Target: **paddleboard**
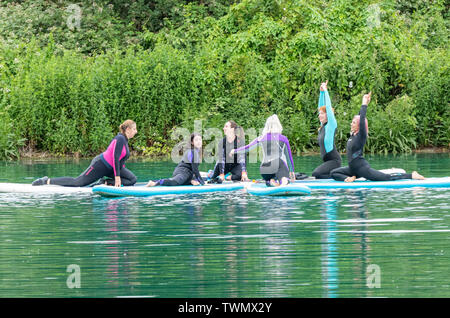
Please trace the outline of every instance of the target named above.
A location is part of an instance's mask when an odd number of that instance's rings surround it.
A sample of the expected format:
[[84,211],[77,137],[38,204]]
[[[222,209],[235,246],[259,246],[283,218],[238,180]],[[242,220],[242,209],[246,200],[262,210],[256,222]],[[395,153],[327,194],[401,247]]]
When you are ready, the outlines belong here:
[[424,180],[420,180],[404,179],[392,181],[380,181],[356,180],[352,182],[337,181],[332,179],[322,179],[302,181],[295,181],[295,184],[303,185],[308,187],[311,189],[348,189],[369,188],[367,189],[376,188],[413,188],[417,187],[430,188],[450,188],[450,177],[444,177],[442,178],[427,178]]
[[104,196],[115,197],[130,196],[139,197],[159,195],[184,194],[194,194],[201,193],[220,192],[240,190],[244,188],[245,183],[239,182],[233,183],[235,182],[225,183],[219,184],[208,184],[201,186],[194,186],[190,185],[182,186],[157,186],[151,187],[139,186],[117,187],[108,186],[102,185],[96,186],[92,188],[93,193]]
[[264,184],[258,183],[260,184],[252,184],[246,187],[247,192],[253,195],[264,196],[293,196],[306,195],[311,193],[311,189],[309,187],[299,184],[290,184],[282,186],[274,187],[269,187]]
[[31,184],[13,183],[0,183],[0,193],[42,193],[55,194],[78,193],[90,193],[93,189],[89,187],[65,187],[56,185],[52,185],[32,186]]

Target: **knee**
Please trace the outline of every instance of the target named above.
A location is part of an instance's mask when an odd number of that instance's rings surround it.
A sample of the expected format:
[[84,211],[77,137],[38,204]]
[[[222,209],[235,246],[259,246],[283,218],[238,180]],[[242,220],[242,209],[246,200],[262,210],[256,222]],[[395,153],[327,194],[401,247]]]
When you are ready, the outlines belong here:
[[130,184],[133,185],[137,182],[137,177],[134,175],[133,174],[130,178]]
[[334,179],[335,179],[337,175],[339,172],[339,168],[334,168],[336,169],[332,169],[330,172],[330,177]]

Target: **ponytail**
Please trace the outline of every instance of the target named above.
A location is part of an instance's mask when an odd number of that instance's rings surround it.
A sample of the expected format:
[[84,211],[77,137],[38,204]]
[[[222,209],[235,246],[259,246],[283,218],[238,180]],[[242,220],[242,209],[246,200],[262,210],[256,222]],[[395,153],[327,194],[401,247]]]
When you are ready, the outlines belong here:
[[127,119],[129,120],[125,120],[119,127],[119,129],[120,133],[125,134],[126,129],[131,127],[136,124],[133,120]]

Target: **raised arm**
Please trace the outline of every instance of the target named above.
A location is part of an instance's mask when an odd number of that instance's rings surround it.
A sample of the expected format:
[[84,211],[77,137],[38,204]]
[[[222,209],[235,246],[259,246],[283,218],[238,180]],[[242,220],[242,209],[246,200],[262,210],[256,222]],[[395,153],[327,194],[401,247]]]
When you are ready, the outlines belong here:
[[371,92],[368,93],[370,94],[365,94],[363,97],[362,101],[362,105],[360,109],[359,115],[360,117],[359,130],[359,134],[360,132],[361,136],[367,136],[366,121],[366,116],[368,104],[370,103],[371,97]]
[[240,147],[236,149],[234,149],[230,152],[230,156],[234,155],[234,153],[247,152],[254,148],[260,141],[260,137],[255,138],[250,144]]

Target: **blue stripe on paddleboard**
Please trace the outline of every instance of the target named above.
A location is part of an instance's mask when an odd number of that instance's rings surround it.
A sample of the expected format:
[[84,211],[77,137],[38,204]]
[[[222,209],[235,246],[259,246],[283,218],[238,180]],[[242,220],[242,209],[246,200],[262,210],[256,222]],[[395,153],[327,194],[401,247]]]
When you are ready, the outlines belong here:
[[446,177],[442,178],[428,178],[424,180],[416,180],[406,179],[391,181],[355,181],[350,183],[342,181],[336,181],[332,179],[325,179],[302,181],[295,181],[294,185],[295,184],[303,185],[308,187],[312,189],[344,189],[367,188],[401,188],[424,187],[428,188],[437,187],[441,187],[445,188],[450,187],[450,177]]
[[184,186],[159,186],[151,187],[139,186],[119,187],[106,186],[104,185],[96,186],[91,190],[95,193],[105,196],[148,196],[159,195],[182,194],[190,194],[203,193],[218,192],[233,191],[243,189],[245,184],[243,183],[232,183],[228,184],[218,184],[199,186],[192,186],[188,185]]
[[310,194],[311,192],[310,188],[306,186],[302,185],[294,184],[289,184],[285,186],[272,187],[268,187],[264,184],[253,184],[246,188],[248,193],[253,195],[276,196],[284,196],[301,195]]

